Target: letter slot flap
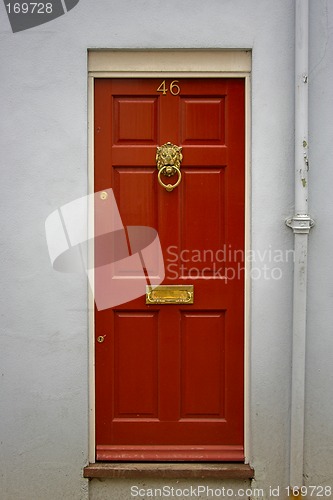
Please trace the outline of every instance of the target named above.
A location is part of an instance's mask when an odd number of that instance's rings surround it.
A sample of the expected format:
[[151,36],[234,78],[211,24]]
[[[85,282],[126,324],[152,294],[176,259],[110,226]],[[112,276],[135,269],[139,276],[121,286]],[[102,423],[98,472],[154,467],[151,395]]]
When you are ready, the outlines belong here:
[[194,298],[194,289],[193,285],[161,285],[154,288],[148,285],[146,287],[146,304],[193,304]]

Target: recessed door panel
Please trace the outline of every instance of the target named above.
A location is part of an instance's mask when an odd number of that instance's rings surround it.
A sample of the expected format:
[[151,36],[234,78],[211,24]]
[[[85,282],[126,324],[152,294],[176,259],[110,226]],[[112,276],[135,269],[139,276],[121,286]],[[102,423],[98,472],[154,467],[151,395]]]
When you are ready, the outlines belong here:
[[125,312],[117,311],[114,317],[114,341],[113,352],[114,374],[113,386],[114,402],[114,419],[129,418],[135,419],[146,417],[158,417],[158,312],[149,312],[129,311]]
[[181,99],[181,131],[183,144],[206,144],[210,143],[219,144],[224,144],[225,134],[225,128],[224,97],[217,98],[185,98]]
[[200,312],[183,312],[181,321],[181,418],[210,419],[224,419],[225,377],[225,338],[224,311],[202,311]]
[[127,97],[113,96],[114,119],[113,123],[114,143],[119,144],[153,143],[157,141],[158,125],[157,119],[158,103],[157,98],[139,97]]
[[[184,169],[182,189],[182,205],[179,224],[180,230],[180,254],[184,272],[188,274],[190,269],[197,269],[201,273],[193,271],[192,275],[198,274],[202,276],[203,268],[206,274],[212,272],[212,266],[219,250],[225,246],[225,173],[224,168],[188,168]],[[187,223],[191,219],[191,224]]]

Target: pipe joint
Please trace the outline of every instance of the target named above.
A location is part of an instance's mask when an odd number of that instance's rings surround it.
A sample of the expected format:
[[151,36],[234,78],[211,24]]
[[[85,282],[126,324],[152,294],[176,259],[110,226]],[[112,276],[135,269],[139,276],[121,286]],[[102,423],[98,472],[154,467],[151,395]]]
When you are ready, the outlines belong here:
[[304,214],[297,214],[290,218],[286,219],[285,224],[292,229],[294,234],[296,233],[301,234],[309,234],[311,228],[315,225],[315,221],[308,215]]

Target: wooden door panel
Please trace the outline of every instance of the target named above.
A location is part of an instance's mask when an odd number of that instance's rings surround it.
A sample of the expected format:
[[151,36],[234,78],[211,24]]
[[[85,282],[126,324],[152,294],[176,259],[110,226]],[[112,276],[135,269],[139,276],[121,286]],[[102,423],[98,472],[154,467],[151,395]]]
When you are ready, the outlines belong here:
[[116,145],[111,148],[113,166],[120,166],[129,167],[138,166],[144,167],[148,166],[153,167],[155,162],[154,161],[156,150],[156,146],[147,146],[145,147],[141,145],[140,146],[134,145],[129,148],[124,145]]
[[154,418],[158,417],[158,315],[157,311],[144,312],[136,311],[129,312],[123,311],[116,311],[114,317],[114,343],[113,347],[114,377],[113,383],[114,401],[114,420],[125,418],[135,419],[145,417]]
[[[104,343],[96,345],[96,428],[97,460],[243,460],[244,273],[243,265],[244,249],[244,79],[180,79],[180,95],[157,93],[161,79],[102,79],[95,82],[95,191],[113,187],[122,221],[129,235],[132,226],[150,226],[158,231],[165,262],[165,284],[194,284],[194,305],[146,305],[144,284],[141,297],[115,308],[96,312],[96,336],[106,334]],[[182,182],[174,191],[168,192],[157,183],[156,148],[168,141],[183,147]],[[124,279],[134,273],[128,265],[116,262],[119,277]],[[147,274],[159,273],[158,265],[152,265]],[[137,250],[129,247],[129,253]]]
[[[184,168],[183,175],[184,181],[181,187],[182,193],[182,206],[179,216],[180,238],[179,252],[185,269],[189,267],[187,261],[192,260],[194,267],[202,272],[203,267],[209,275],[209,268],[211,268],[211,261],[219,250],[224,248],[225,240],[224,230],[225,226],[225,189],[224,168],[212,168],[206,167],[205,169],[199,168],[194,169]],[[194,273],[194,278],[198,277]]]
[[156,97],[113,97],[113,113],[114,117],[113,124],[113,144],[147,144],[152,143],[156,144],[158,131],[158,101]]
[[157,202],[156,177],[154,170],[152,168],[132,167],[115,167],[113,170],[113,188],[122,220],[125,225],[139,226],[144,225],[158,229],[158,215],[156,210]]
[[[185,156],[182,164],[185,169],[188,165],[193,168],[198,167],[202,169],[214,167],[225,167],[228,163],[228,149],[224,146],[219,147],[206,145],[208,146],[204,149],[206,150],[190,145],[186,147],[186,161],[185,160]],[[209,159],[209,163],[207,163],[208,157]]]
[[181,141],[183,145],[193,144],[197,145],[217,144],[223,145],[225,141],[225,115],[224,98],[201,98],[180,98],[181,120]]
[[219,419],[224,418],[225,398],[225,345],[224,322],[224,311],[206,311],[194,312],[182,311],[181,320],[181,393],[180,397],[181,403],[181,418],[204,419],[210,418]]

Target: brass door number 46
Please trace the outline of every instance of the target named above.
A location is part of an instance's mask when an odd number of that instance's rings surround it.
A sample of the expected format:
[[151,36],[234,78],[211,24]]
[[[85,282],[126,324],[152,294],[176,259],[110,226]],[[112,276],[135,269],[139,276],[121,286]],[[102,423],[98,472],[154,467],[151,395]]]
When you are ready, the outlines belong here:
[[169,89],[170,91],[170,93],[175,96],[177,96],[180,92],[181,89],[180,89],[179,85],[176,84],[180,82],[177,80],[173,80],[170,84],[168,89],[167,87],[165,79],[159,86],[157,89],[157,92],[162,92],[163,96],[164,94],[165,96]]

